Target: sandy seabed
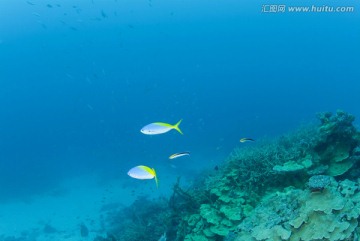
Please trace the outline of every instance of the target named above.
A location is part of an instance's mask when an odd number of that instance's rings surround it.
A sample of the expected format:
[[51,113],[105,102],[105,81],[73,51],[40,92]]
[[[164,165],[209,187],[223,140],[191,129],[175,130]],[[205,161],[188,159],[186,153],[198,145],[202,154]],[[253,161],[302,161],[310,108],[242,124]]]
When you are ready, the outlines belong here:
[[[124,207],[131,204],[139,195],[155,195],[151,187],[156,185],[149,180],[148,181],[134,184],[131,180],[129,185],[124,185],[123,180],[116,180],[101,182],[98,177],[90,176],[84,176],[65,180],[60,187],[46,194],[34,196],[25,201],[20,201],[4,203],[0,204],[0,241],[7,240],[45,241],[54,240],[92,240],[97,236],[106,234],[107,225],[106,220],[107,212],[116,211],[115,209]],[[81,225],[83,224],[88,231],[88,236],[81,235]]]

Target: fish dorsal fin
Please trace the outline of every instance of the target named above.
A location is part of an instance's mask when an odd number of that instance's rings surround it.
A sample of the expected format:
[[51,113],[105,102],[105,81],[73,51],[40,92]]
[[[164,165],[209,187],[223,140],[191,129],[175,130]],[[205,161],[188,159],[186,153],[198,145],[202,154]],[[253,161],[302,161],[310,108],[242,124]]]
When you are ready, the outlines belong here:
[[152,171],[152,169],[147,166],[142,165],[138,166],[138,167],[147,172],[151,174],[153,174]]
[[160,126],[169,127],[170,127],[170,128],[174,126],[172,125],[167,123],[161,122],[154,122],[156,123],[152,123]]

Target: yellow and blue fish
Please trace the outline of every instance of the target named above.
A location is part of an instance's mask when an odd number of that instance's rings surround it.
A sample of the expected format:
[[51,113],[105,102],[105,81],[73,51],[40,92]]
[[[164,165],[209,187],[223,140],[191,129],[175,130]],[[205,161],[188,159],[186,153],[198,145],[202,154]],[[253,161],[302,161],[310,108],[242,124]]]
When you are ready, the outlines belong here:
[[180,134],[183,134],[179,127],[179,126],[182,121],[183,120],[181,120],[174,125],[172,125],[167,123],[159,122],[152,123],[145,126],[141,129],[141,132],[144,134],[149,135],[153,135],[162,134],[168,132],[173,129],[177,130]]
[[154,168],[151,168],[147,166],[141,165],[140,165],[130,169],[127,174],[131,177],[137,179],[143,180],[147,179],[151,179],[155,178],[156,185],[158,188],[158,180],[156,172]]

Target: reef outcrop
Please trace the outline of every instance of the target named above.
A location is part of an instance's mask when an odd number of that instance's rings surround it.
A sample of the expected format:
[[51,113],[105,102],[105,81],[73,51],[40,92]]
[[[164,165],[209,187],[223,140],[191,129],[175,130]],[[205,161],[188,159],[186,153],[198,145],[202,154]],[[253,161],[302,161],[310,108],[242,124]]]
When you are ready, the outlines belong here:
[[[205,174],[190,187],[181,188],[179,182],[175,184],[173,196],[169,199],[167,209],[163,205],[157,206],[157,213],[145,214],[144,218],[155,214],[153,220],[144,222],[167,230],[169,240],[180,241],[194,241],[289,240],[357,240],[360,233],[359,223],[360,213],[360,134],[353,124],[355,117],[343,111],[338,111],[334,114],[328,112],[317,114],[320,124],[305,126],[293,132],[271,140],[261,140],[248,147],[235,148],[226,161],[217,171]],[[119,228],[112,233],[114,237],[119,236],[116,232]],[[157,237],[161,233],[160,229],[156,233]],[[124,234],[121,240],[135,240],[133,239],[124,239]]]
[[289,187],[282,192],[274,193],[267,195],[261,200],[261,204],[255,208],[254,213],[245,219],[238,227],[238,236],[235,241],[248,240],[332,240],[347,240],[354,237],[356,234],[355,230],[358,226],[358,219],[360,215],[360,193],[358,187],[358,183],[347,180],[336,182],[334,178],[331,178],[331,184],[327,186],[320,192],[313,192],[310,190],[302,190]]
[[[360,214],[359,191],[359,184],[355,174],[351,175],[352,171],[359,163],[360,138],[359,133],[353,125],[354,116],[342,111],[337,111],[336,114],[328,113],[317,114],[321,125],[312,125],[304,127],[292,133],[280,137],[274,140],[265,140],[253,147],[235,149],[219,173],[206,179],[203,189],[203,195],[209,197],[200,201],[199,209],[183,216],[180,223],[183,228],[177,234],[178,240],[208,240],[213,241],[224,240],[347,240],[357,236],[358,219]],[[352,176],[351,180],[345,179]]]

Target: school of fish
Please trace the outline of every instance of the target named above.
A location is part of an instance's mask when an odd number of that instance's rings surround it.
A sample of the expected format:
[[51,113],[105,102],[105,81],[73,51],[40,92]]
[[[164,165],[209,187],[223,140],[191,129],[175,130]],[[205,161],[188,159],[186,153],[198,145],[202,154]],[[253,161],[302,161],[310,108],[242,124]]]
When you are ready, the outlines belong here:
[[[182,121],[182,119],[173,125],[166,123],[160,122],[156,122],[149,124],[145,126],[140,130],[142,134],[149,135],[154,135],[163,134],[168,132],[174,129],[175,130],[179,132],[181,134],[183,134],[179,127],[179,126]],[[143,180],[150,179],[155,179],[156,185],[158,188],[158,180],[157,175],[155,169],[144,165],[139,165],[130,169],[127,174],[131,177],[137,179]],[[172,155],[168,158],[172,159],[191,154],[188,152],[181,152]]]
[[[149,135],[154,135],[163,134],[168,132],[172,130],[176,130],[177,131],[181,134],[183,134],[179,127],[182,121],[182,119],[173,125],[167,123],[161,122],[157,122],[151,123],[145,126],[140,130],[142,134]],[[158,178],[155,169],[144,165],[139,165],[130,169],[127,174],[131,177],[137,179],[143,180],[150,179],[155,179],[156,185],[158,188]],[[185,156],[190,156],[190,152],[186,151],[187,152],[180,152],[173,154],[169,156],[169,159],[173,159]],[[240,141],[242,143],[249,142],[253,142],[256,140],[249,138],[241,138]]]

